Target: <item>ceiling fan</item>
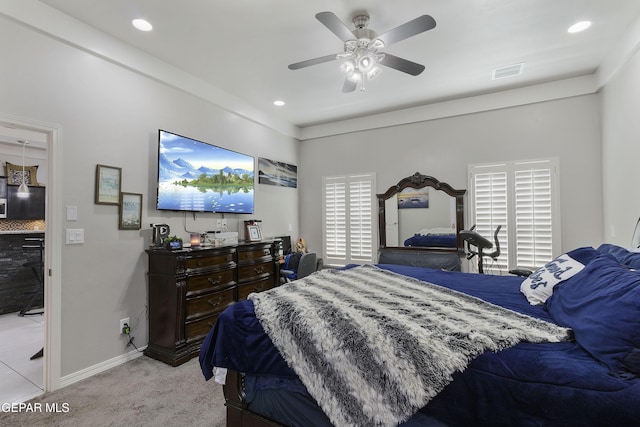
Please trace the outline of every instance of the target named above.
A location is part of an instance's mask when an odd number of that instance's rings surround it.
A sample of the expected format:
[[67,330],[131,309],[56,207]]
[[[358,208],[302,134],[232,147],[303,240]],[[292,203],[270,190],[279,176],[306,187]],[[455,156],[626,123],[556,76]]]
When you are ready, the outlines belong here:
[[344,60],[341,66],[346,75],[342,91],[346,93],[353,92],[359,85],[361,90],[365,90],[366,82],[376,77],[381,71],[381,65],[415,76],[419,75],[425,68],[423,65],[386,53],[381,52],[378,50],[390,45],[434,28],[436,24],[435,20],[429,15],[423,15],[384,33],[379,35],[367,27],[369,23],[369,15],[365,12],[356,14],[352,21],[356,29],[350,30],[333,12],[322,12],[315,15],[316,19],[324,25],[344,42],[344,52],[320,57],[288,65],[288,69],[294,70],[339,59]]

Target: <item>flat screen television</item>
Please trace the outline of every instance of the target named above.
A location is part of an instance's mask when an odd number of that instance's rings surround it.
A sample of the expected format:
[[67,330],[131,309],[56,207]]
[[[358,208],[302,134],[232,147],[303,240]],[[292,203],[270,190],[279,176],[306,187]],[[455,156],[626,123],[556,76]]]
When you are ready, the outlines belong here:
[[159,129],[158,145],[157,210],[250,214],[254,211],[254,178],[255,166],[253,157],[220,147]]

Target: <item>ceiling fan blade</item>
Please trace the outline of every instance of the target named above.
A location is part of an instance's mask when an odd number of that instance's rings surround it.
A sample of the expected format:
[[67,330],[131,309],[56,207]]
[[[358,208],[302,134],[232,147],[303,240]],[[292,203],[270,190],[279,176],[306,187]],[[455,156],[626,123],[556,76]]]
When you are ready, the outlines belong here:
[[306,67],[323,63],[331,61],[337,59],[336,53],[331,55],[329,55],[312,59],[307,60],[292,64],[287,67],[291,70],[295,70]]
[[342,91],[344,93],[354,92],[357,87],[357,82],[355,82],[347,78],[344,83]]
[[436,25],[435,19],[428,15],[423,15],[405,23],[378,36],[377,39],[383,41],[386,46],[416,35],[434,28]]
[[384,52],[384,56],[379,62],[380,64],[414,76],[416,76],[423,72],[425,68],[423,65],[413,62]]
[[332,32],[343,41],[352,40],[356,39],[351,30],[334,14],[331,12],[321,12],[315,15],[316,19],[320,21],[324,25]]

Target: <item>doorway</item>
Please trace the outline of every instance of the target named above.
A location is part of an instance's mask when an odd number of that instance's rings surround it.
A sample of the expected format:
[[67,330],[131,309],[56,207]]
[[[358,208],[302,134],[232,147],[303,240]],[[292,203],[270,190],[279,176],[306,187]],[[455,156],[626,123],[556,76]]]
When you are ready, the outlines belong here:
[[[21,233],[32,238],[40,236],[44,247],[38,272],[44,285],[43,304],[37,304],[30,308],[26,307],[18,312],[0,315],[0,394],[2,402],[22,402],[41,394],[59,388],[60,376],[60,285],[55,273],[60,271],[60,256],[53,253],[52,248],[61,243],[55,234],[60,234],[59,215],[54,211],[59,210],[58,197],[53,197],[57,179],[56,168],[58,162],[56,154],[59,148],[60,126],[0,114],[0,159],[16,159],[16,147],[24,151],[14,164],[28,164],[38,164],[42,172],[37,174],[38,182],[46,185],[46,201],[45,220],[36,223],[16,221],[4,223],[3,232],[13,235],[13,241]],[[29,250],[33,241],[25,242],[25,250]],[[0,175],[4,175],[5,171],[3,162]],[[28,141],[27,149],[20,141]],[[27,231],[18,229],[27,227]]]

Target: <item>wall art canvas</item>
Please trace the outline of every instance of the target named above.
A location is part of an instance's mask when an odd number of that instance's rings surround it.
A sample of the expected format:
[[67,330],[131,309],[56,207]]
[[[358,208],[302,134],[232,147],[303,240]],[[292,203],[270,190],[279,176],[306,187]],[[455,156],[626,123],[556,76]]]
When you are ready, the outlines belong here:
[[258,164],[259,174],[259,183],[264,184],[280,186],[292,188],[297,188],[297,166],[281,162],[263,158],[259,158]]
[[424,187],[419,189],[407,188],[403,190],[397,195],[398,205],[398,209],[421,208],[429,208],[429,192],[428,187]]

